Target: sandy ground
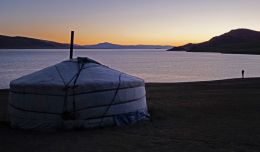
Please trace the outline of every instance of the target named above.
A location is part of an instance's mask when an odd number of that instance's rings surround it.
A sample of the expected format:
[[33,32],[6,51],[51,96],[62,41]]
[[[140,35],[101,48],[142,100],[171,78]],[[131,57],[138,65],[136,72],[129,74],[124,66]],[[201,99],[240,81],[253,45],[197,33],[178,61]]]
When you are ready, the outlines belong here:
[[[260,151],[260,78],[252,78],[250,79],[239,79],[204,82],[165,84],[147,84],[147,98],[149,109],[151,116],[151,120],[145,123],[123,128],[111,127],[113,128],[94,129],[83,131],[36,132],[30,131],[23,131],[11,129],[3,122],[0,123],[0,152],[15,152],[29,152],[33,151],[42,152],[56,152],[60,151],[73,152],[109,151],[113,152],[120,151],[130,151],[134,152],[153,151],[203,151],[207,152],[212,151],[226,151],[230,152],[247,151]],[[0,94],[1,111],[0,112],[2,120],[4,114],[3,110],[8,97],[7,98],[8,91],[2,90]]]

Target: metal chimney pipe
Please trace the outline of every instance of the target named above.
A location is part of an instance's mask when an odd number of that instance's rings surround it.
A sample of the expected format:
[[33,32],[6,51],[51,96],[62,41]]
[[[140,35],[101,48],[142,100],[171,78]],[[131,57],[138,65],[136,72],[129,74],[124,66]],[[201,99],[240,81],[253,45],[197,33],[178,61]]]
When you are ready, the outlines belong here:
[[70,59],[73,59],[73,53],[74,39],[74,31],[71,31],[71,35],[70,48]]

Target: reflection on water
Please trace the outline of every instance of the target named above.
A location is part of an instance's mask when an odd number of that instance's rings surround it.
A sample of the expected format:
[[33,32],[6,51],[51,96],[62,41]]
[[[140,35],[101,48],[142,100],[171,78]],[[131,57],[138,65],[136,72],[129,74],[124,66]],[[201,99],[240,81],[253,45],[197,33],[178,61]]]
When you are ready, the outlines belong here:
[[[75,50],[75,57],[80,56],[86,56],[94,59],[103,64],[107,65],[112,68],[143,78],[147,82],[178,82],[211,80],[241,77],[241,70],[245,68],[245,77],[253,77],[260,76],[260,56],[254,55],[240,55],[230,54],[208,53],[169,52],[162,50]],[[46,67],[60,62],[67,59],[69,54],[68,50],[0,50],[0,67],[1,65],[0,74],[1,78],[0,83],[0,88],[8,88],[9,82],[14,79],[26,74],[39,70]]]

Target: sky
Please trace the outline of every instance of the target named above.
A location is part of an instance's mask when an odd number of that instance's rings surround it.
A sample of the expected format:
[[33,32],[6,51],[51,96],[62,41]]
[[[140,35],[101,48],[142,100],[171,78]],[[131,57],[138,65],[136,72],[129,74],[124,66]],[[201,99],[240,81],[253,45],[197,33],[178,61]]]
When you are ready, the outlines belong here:
[[214,36],[222,34],[231,30],[231,29],[246,28],[260,31],[260,0],[1,0],[0,5],[0,34],[14,36],[18,35],[56,41],[65,43],[69,43],[71,30],[75,30],[75,42],[78,44],[94,44],[102,42],[108,42],[127,45],[132,44],[148,44],[171,45],[177,46],[189,43],[198,43],[208,40]]

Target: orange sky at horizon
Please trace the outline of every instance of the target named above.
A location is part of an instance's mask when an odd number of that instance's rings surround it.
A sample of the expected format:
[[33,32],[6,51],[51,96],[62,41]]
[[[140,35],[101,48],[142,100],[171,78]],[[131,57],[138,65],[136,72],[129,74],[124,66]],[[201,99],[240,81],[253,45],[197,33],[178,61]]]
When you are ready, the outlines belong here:
[[[179,46],[184,45],[188,43],[198,43],[206,41],[210,39],[214,36],[216,36],[224,33],[215,33],[218,35],[211,34],[211,35],[196,34],[196,36],[191,35],[187,36],[178,35],[175,37],[168,36],[163,37],[155,36],[148,38],[140,38],[142,39],[134,38],[121,38],[124,36],[118,36],[116,37],[112,35],[110,37],[108,36],[100,35],[96,34],[96,35],[90,33],[84,34],[85,33],[80,33],[80,31],[74,30],[75,31],[74,38],[75,44],[84,45],[89,45],[107,42],[115,44],[126,45],[136,45],[140,44],[147,45],[162,45]],[[70,41],[70,32],[69,30],[65,32],[67,33],[62,33],[62,31],[58,31],[36,32],[32,31],[26,32],[6,32],[0,33],[1,35],[14,36],[21,36],[39,39],[53,41],[61,43],[69,43]]]
[[[91,38],[91,35],[83,35],[76,31],[75,30],[75,34],[74,38],[75,44],[84,45],[89,45],[107,42],[115,44],[126,45],[137,45],[141,44],[146,45],[161,45],[180,46],[189,43],[198,43],[206,41],[211,37],[199,40],[197,39],[178,40],[173,38],[168,40],[164,39],[156,39],[156,37],[154,37],[154,39],[141,40],[135,39],[130,40],[128,39],[123,39],[119,37],[115,37],[107,38],[101,37]],[[0,33],[0,35],[13,36],[20,36],[33,38],[58,42],[61,43],[70,43],[70,31],[67,31],[69,32],[63,34],[63,33],[59,35],[52,35],[48,33],[22,33],[18,34],[17,32],[13,33],[14,32],[4,33]]]

